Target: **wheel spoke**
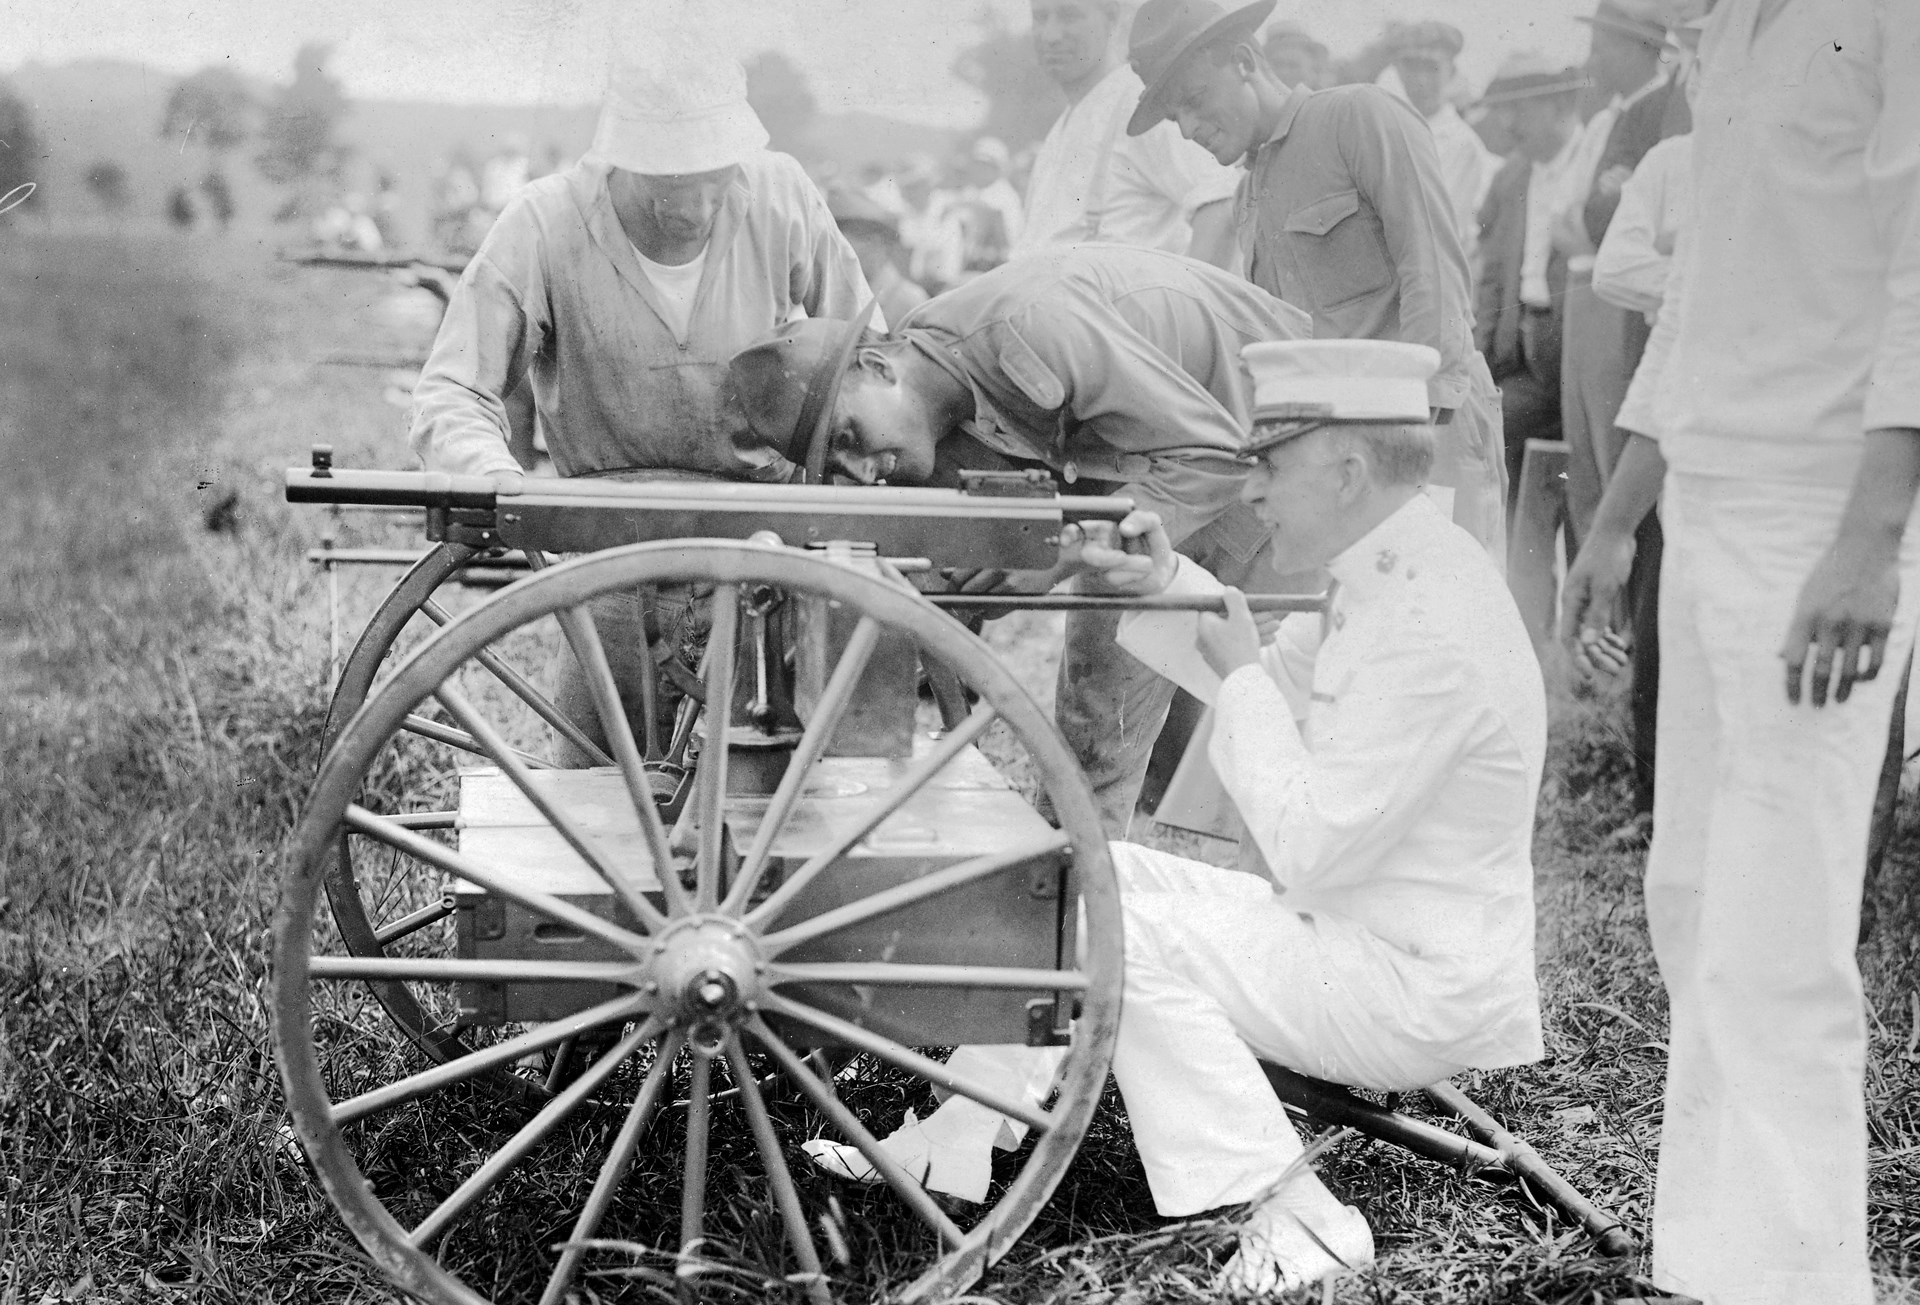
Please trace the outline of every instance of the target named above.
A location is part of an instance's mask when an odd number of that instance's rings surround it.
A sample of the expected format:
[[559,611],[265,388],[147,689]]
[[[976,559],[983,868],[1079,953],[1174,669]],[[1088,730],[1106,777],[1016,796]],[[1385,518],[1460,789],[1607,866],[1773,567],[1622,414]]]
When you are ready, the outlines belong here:
[[827,1289],[823,1269],[806,1222],[797,1192],[750,1065],[736,1035],[728,1034],[726,1052],[769,1180],[786,1228],[790,1246],[806,1277],[809,1297],[818,1305],[831,1305],[831,1294]]
[[771,964],[767,978],[770,983],[821,983],[872,986],[949,987],[990,990],[1085,991],[1091,985],[1087,976],[1078,972],[1039,968],[873,962],[803,962]]
[[625,1037],[562,1092],[545,1105],[537,1115],[407,1235],[410,1244],[419,1249],[437,1238],[499,1178],[516,1165],[631,1055],[661,1032],[665,1022],[655,1015]]
[[900,1166],[838,1098],[784,1042],[757,1017],[747,1026],[755,1038],[763,1044],[805,1093],[877,1170],[902,1201],[937,1233],[949,1247],[958,1247],[964,1238],[960,1230],[923,1189]]
[[661,756],[659,744],[657,668],[654,661],[652,645],[647,635],[647,618],[655,610],[657,594],[653,588],[647,586],[641,590],[641,647],[639,659],[645,757],[649,761],[659,760]]
[[510,1063],[528,1054],[578,1036],[582,1031],[642,1014],[647,1003],[629,993],[416,1074],[376,1090],[333,1105],[331,1118],[340,1125],[442,1088],[499,1065]]
[[947,734],[926,756],[915,762],[872,811],[831,845],[817,853],[746,917],[751,924],[762,925],[778,917],[781,910],[820,874],[862,840],[943,770],[956,756],[979,737],[998,716],[991,706],[983,702],[961,726]]
[[[500,736],[449,679],[435,693],[448,712],[478,740],[513,783],[575,851],[614,892],[647,932],[658,935],[666,926],[666,918],[645,898],[639,884],[556,802],[534,780]],[[656,879],[671,873],[671,866],[654,866]]]
[[585,1243],[592,1239],[626,1171],[668,1079],[669,1071],[681,1045],[681,1035],[676,1031],[663,1040],[656,1057],[599,1172],[594,1189],[587,1200],[541,1298],[541,1305],[562,1305],[586,1249]]
[[[613,765],[613,759],[522,674],[493,652],[482,648],[474,658],[517,697],[572,744],[593,759],[597,765]],[[436,626],[446,626],[452,617],[436,602],[428,598],[419,608]]]
[[631,953],[638,954],[648,945],[646,939],[559,898],[520,885],[504,875],[448,847],[399,826],[355,804],[349,804],[342,819],[349,828],[379,840],[400,851],[515,902],[554,921],[564,923]]
[[712,1057],[696,1050],[693,1059],[689,1096],[683,1176],[683,1196],[680,1243],[675,1272],[684,1280],[694,1273],[693,1259],[700,1255],[704,1236],[705,1203],[710,1122],[709,1086]]
[[[409,732],[476,755],[491,756],[480,742],[467,732],[449,727],[417,714],[409,714],[404,720],[402,728]],[[538,769],[559,769],[554,763],[546,759],[514,749],[515,756],[527,766]]]
[[742,864],[738,881],[729,893],[723,909],[736,913],[749,899],[764,871],[775,835],[785,823],[806,784],[810,770],[830,742],[877,644],[880,628],[873,616],[863,616],[850,636],[842,656],[822,692],[821,697],[759,825],[752,844]]
[[590,962],[432,957],[343,956],[321,955],[309,959],[309,974],[316,979],[372,981],[445,982],[612,982],[638,986],[646,981],[645,968],[632,962]]
[[737,650],[739,587],[733,584],[719,584],[711,597],[713,619],[708,641],[707,667],[704,679],[706,694],[706,743],[698,765],[696,800],[699,804],[699,840],[696,867],[696,909],[711,910],[717,904],[724,829],[724,809],[732,712],[731,708]]
[[456,827],[458,812],[451,810],[391,814],[387,818],[403,827],[416,830],[431,829],[452,829]]
[[686,914],[692,905],[674,870],[673,861],[645,765],[636,745],[608,659],[588,608],[583,605],[555,613],[581,669],[640,823],[648,852],[671,914]]
[[453,914],[457,908],[444,898],[376,929],[375,939],[383,946],[403,939]]
[[928,1058],[888,1038],[830,1014],[774,994],[762,994],[761,1008],[818,1029],[949,1091],[965,1096],[999,1113],[1018,1120],[1041,1134],[1053,1128],[1051,1116],[1030,1104],[953,1075],[945,1064]]
[[1066,834],[1057,834],[1046,841],[1015,850],[970,859],[822,913],[765,936],[763,943],[768,955],[776,955],[799,944],[957,889],[1059,852],[1071,846]]

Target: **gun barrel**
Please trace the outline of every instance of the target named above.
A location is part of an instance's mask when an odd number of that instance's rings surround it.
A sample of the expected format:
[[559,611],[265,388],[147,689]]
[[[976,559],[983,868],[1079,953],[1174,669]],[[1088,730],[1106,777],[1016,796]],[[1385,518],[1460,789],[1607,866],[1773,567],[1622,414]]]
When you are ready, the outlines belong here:
[[451,475],[444,473],[336,469],[289,468],[286,478],[286,495],[288,502],[369,506],[494,510],[496,494],[492,481],[484,477]]

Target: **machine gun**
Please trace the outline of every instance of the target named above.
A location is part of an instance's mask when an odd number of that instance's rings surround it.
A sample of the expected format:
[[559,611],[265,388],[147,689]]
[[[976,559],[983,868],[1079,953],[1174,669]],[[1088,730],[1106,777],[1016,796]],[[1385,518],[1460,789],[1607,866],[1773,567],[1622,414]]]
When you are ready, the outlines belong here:
[[[760,1251],[816,1303],[833,1298],[813,1232],[831,1196],[821,1175],[790,1172],[776,1121],[805,1118],[854,1144],[938,1247],[903,1300],[959,1293],[1022,1234],[1063,1175],[1101,1099],[1118,1016],[1122,936],[1117,885],[1090,790],[1050,721],[991,648],[905,580],[906,572],[943,568],[1050,569],[1067,522],[1118,521],[1130,501],[1060,496],[1036,477],[977,476],[959,490],[530,479],[513,494],[479,478],[337,469],[325,455],[287,477],[292,502],[418,507],[437,546],[413,564],[342,669],[319,776],[291,842],[274,942],[275,1043],[296,1133],[332,1199],[367,1251],[416,1297],[472,1305],[456,1266],[509,1251],[542,1261],[546,1302],[558,1305],[612,1246],[661,1245],[685,1296],[719,1267],[710,1245],[749,1237],[732,1213],[772,1205],[779,1234]],[[877,1144],[874,1128],[898,1118],[901,1081],[964,1095],[1027,1125],[1037,1140],[965,1228]],[[1305,1079],[1306,1108],[1460,1163],[1520,1175],[1603,1234],[1618,1227],[1518,1149],[1472,1141]],[[703,647],[671,730],[658,731],[656,656],[602,637],[603,614],[670,594],[703,607]],[[1065,1048],[1053,1105],[1043,1108],[957,1076],[919,1048],[1019,1042]],[[366,1060],[334,1031],[365,1022],[362,983],[432,1066],[410,1072]],[[455,618],[434,591],[471,562],[516,548],[530,572]],[[471,1085],[521,1109],[526,1122],[475,1168],[458,1122]],[[544,1149],[538,1201],[505,1177],[565,1122],[606,1114],[603,1152]],[[1215,600],[1018,594],[1019,606],[1217,607]],[[581,693],[558,702],[515,662],[574,663]],[[917,694],[922,667],[961,686],[958,706],[936,714]],[[634,1159],[645,1135],[665,1134],[681,1151],[672,1172]],[[405,626],[418,614],[440,627],[381,678]],[[404,1191],[369,1183],[366,1155],[417,1174]],[[1264,599],[1284,611],[1323,609],[1318,595]],[[841,1076],[850,1055],[895,1077]],[[408,1112],[404,1158],[391,1151],[395,1112]],[[719,1126],[744,1123],[751,1140],[728,1149]],[[751,1162],[761,1176],[709,1198]]]

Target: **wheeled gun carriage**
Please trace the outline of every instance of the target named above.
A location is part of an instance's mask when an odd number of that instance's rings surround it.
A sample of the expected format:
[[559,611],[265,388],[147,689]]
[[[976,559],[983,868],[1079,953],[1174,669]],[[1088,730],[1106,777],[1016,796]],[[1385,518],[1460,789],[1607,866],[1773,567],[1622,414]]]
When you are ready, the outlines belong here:
[[[1046,569],[1056,564],[1064,523],[1124,516],[1126,500],[1059,497],[1043,481],[984,475],[955,490],[535,480],[508,496],[481,478],[337,470],[316,452],[315,467],[288,473],[290,501],[420,507],[436,542],[382,605],[339,674],[321,770],[292,840],[274,942],[274,1037],[296,1135],[360,1244],[407,1292],[434,1302],[475,1302],[544,1274],[543,1305],[739,1283],[745,1262],[821,1302],[834,1294],[818,1246],[845,1260],[841,1201],[898,1200],[926,1227],[926,1265],[900,1296],[933,1300],[963,1290],[1026,1230],[1067,1169],[1101,1098],[1119,1012],[1122,931],[1114,875],[1089,789],[1050,721],[988,645],[903,578],[929,568]],[[961,1222],[875,1144],[925,1086],[969,1096],[1028,1125],[1034,1143],[1001,1165],[992,1200]],[[1473,1168],[1516,1173],[1619,1250],[1625,1234],[1462,1099],[1476,1142],[1276,1069],[1281,1094],[1317,1115]],[[1044,1109],[956,1078],[922,1048],[1020,1042],[1067,1048],[1055,1095]],[[884,1180],[869,1193],[788,1168],[802,1129],[823,1127],[860,1149]],[[699,612],[697,638],[611,650],[595,617],[630,602],[647,611]],[[514,548],[534,571],[454,619],[434,596],[443,581]],[[1198,606],[1201,600],[964,596],[939,600],[973,606]],[[430,1064],[419,1069],[363,1036],[370,996]],[[542,685],[569,658],[592,712],[564,709]],[[402,630],[418,615],[441,627],[382,677]],[[1320,599],[1270,597],[1261,606],[1312,611]]]

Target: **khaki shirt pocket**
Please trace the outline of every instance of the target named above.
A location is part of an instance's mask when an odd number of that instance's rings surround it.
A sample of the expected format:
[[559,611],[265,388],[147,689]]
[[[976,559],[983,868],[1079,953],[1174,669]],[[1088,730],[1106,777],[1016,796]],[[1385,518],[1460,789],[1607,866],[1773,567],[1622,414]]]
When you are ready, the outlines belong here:
[[1372,212],[1363,203],[1357,190],[1346,190],[1326,196],[1287,215],[1283,228],[1302,277],[1314,299],[1316,311],[1324,311],[1389,288],[1394,282],[1394,268]]

